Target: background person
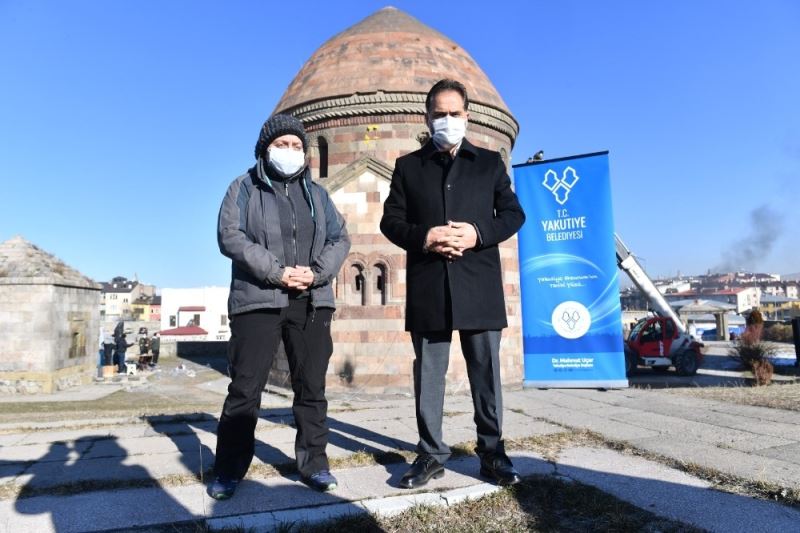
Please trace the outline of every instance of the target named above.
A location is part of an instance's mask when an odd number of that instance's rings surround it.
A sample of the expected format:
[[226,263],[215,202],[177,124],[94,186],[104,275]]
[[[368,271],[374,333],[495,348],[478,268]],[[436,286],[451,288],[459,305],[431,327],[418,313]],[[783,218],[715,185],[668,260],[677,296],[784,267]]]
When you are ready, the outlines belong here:
[[116,342],[114,338],[110,333],[106,332],[104,335],[103,344],[103,366],[109,366],[114,364],[114,350]]
[[123,374],[127,374],[126,359],[126,352],[128,348],[134,345],[133,343],[127,343],[127,335],[123,333],[117,337],[114,354],[114,362],[118,367],[118,373]]
[[155,332],[152,337],[150,344],[150,347],[152,355],[152,360],[150,365],[153,369],[157,366],[160,352],[160,337],[159,332]]
[[139,355],[146,355],[149,350],[149,345],[150,341],[146,333],[140,335],[138,340],[139,350]]

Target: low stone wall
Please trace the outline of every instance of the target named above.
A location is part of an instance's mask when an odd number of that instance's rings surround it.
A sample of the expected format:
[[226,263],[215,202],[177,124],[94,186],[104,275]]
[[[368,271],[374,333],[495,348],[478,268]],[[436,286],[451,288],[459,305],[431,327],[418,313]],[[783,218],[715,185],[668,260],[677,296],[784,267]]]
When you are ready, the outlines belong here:
[[228,341],[169,341],[161,340],[160,357],[189,357],[214,356],[227,357]]
[[0,372],[0,395],[10,395],[47,394],[71,389],[89,383],[96,372],[96,367],[89,364],[65,368],[52,372]]

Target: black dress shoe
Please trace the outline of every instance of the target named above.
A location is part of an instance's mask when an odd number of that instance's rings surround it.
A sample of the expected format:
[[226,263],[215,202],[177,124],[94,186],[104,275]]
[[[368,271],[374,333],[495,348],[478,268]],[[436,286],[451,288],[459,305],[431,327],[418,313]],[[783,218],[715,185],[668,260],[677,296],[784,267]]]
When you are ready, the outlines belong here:
[[520,475],[514,468],[509,458],[505,454],[501,455],[496,455],[492,454],[481,457],[481,461],[480,474],[485,477],[491,479],[500,485],[505,486],[515,485],[521,481]]
[[400,482],[400,487],[405,488],[416,488],[425,485],[431,478],[438,479],[444,476],[444,466],[436,461],[432,455],[418,455],[414,461],[410,469],[405,473]]

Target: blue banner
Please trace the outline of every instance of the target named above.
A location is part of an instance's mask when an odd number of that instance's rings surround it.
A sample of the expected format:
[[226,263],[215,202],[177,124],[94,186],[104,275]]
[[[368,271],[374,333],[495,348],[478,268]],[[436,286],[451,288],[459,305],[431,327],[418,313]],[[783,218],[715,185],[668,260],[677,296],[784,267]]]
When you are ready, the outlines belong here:
[[515,190],[528,218],[518,234],[521,284],[524,360],[524,385],[532,387],[628,387],[625,371],[620,305],[609,177],[608,152],[593,153],[514,166]]

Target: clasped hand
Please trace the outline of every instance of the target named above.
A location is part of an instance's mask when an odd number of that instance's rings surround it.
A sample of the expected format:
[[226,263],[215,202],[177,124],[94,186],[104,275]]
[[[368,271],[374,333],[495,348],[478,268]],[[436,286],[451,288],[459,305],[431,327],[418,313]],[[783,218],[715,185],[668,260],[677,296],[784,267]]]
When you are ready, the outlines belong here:
[[302,290],[307,290],[313,281],[314,277],[313,271],[309,267],[305,266],[288,267],[286,266],[281,281],[286,288]]
[[470,223],[448,221],[447,225],[437,226],[430,229],[426,237],[425,248],[430,251],[438,253],[452,261],[461,257],[464,251],[475,247],[477,242],[477,234],[474,226]]

